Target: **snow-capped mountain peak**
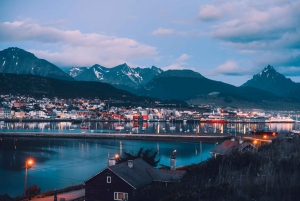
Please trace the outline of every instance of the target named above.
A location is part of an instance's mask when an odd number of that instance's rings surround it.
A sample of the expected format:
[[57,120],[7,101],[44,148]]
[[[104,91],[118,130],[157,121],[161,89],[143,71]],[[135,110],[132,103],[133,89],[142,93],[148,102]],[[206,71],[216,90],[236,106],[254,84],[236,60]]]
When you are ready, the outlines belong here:
[[138,88],[146,84],[154,77],[164,71],[154,66],[150,68],[142,68],[138,67],[136,68],[132,68],[125,63],[112,68],[107,68],[96,64],[89,68],[83,67],[75,67],[68,70],[67,73],[69,74],[77,80],[92,81],[99,81],[108,83],[116,86],[123,85],[130,86],[136,88]]

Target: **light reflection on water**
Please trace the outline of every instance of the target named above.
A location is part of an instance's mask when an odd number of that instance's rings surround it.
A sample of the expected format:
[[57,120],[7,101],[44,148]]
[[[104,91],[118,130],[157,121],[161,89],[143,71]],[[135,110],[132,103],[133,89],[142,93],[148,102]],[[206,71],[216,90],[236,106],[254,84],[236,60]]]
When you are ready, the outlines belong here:
[[[223,124],[215,123],[210,124],[206,123],[193,122],[185,124],[181,122],[121,122],[86,122],[90,129],[84,130],[80,129],[80,124],[74,124],[70,122],[29,122],[27,123],[15,122],[13,123],[4,123],[4,125],[0,125],[0,132],[40,132],[77,133],[85,132],[106,133],[116,133],[123,132],[142,133],[212,133],[244,133],[244,134],[248,133],[252,130],[264,130],[266,129],[274,131],[281,132],[290,131],[291,129],[295,129],[298,125],[295,123],[230,123]],[[125,128],[122,130],[116,130],[116,127],[121,124]],[[175,126],[175,129],[169,129]]]
[[[169,166],[169,161],[174,149],[176,149],[177,162],[177,166],[187,165],[200,162],[200,143],[167,142],[145,141],[140,141],[134,140],[130,141],[122,140],[86,139],[73,139],[37,138],[33,139],[25,138],[3,138],[0,142],[0,194],[8,193],[12,197],[22,195],[24,188],[24,165],[26,158],[31,157],[35,158],[35,165],[28,170],[27,186],[35,184],[41,187],[43,191],[62,188],[71,185],[80,183],[86,180],[107,166],[107,157],[109,152],[111,157],[115,154],[126,152],[134,154],[142,147],[145,149],[153,149],[153,151],[159,151],[158,155],[161,159],[160,163]],[[209,152],[215,145],[202,143],[202,147],[203,153],[202,158],[204,160],[211,156]]]

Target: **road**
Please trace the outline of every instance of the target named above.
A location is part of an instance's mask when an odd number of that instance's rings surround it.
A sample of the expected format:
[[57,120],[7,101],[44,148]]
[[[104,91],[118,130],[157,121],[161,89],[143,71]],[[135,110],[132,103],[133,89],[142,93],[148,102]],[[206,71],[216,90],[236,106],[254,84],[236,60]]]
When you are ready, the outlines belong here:
[[[61,198],[65,198],[65,201],[71,201],[77,198],[81,197],[85,195],[85,189],[79,189],[81,190],[77,190],[64,193],[60,194],[57,195],[57,201],[60,201]],[[54,201],[54,196],[52,195],[53,196],[49,196],[42,198],[33,198],[30,200],[35,201]]]

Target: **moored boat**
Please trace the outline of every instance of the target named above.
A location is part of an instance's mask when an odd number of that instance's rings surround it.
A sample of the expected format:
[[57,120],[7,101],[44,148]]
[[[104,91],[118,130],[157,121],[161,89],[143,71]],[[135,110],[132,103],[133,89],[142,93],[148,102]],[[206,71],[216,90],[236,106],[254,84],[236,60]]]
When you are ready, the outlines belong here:
[[227,123],[227,120],[219,116],[210,116],[204,121],[207,123],[220,123],[224,124]]

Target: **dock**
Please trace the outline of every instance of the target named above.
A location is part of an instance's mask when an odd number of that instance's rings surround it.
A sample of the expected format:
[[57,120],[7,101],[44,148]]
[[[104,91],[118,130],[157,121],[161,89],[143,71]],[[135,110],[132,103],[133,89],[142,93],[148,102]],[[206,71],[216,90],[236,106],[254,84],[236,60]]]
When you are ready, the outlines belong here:
[[[15,137],[50,138],[72,138],[76,139],[80,138],[99,139],[112,139],[135,140],[146,140],[169,141],[186,141],[190,142],[192,141],[215,142],[220,142],[231,138],[236,136],[228,134],[204,133],[187,134],[179,133],[163,133],[161,134],[145,133],[132,134],[124,133],[73,133],[43,132],[0,132],[0,137]],[[238,134],[237,133],[236,137],[247,137],[245,136],[251,137],[250,135]]]

